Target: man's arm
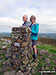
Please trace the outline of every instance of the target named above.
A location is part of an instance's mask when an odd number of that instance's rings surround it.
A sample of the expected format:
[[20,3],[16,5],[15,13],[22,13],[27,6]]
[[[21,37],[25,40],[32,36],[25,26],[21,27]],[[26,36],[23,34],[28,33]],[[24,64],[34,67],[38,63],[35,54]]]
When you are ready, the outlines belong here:
[[31,23],[32,22],[27,21],[27,26],[30,27]]

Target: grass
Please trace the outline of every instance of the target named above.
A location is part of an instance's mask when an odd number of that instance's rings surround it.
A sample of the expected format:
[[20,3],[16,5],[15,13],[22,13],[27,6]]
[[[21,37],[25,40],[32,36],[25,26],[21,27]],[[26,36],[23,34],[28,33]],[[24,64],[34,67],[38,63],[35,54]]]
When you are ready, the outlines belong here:
[[0,49],[1,50],[2,50],[1,46]]
[[1,63],[0,68],[3,68],[3,64],[2,65]]
[[31,74],[34,75],[41,75],[41,73],[34,73],[36,74]]
[[0,71],[0,75],[4,75],[4,73]]
[[41,45],[37,45],[36,48],[41,49],[48,50],[48,52],[52,54],[56,54],[56,47],[51,45],[45,44]]
[[[55,56],[51,56],[50,58],[50,62],[51,66],[48,66],[46,62],[43,60],[48,57],[44,54],[42,60],[41,59],[40,61],[41,56],[38,56],[39,61],[40,60],[37,66],[36,69],[38,71],[41,69],[42,65],[43,62],[44,64],[44,68],[48,67],[50,71],[51,70],[53,69],[55,65],[53,61],[54,58],[55,60]],[[56,54],[56,47],[54,46],[52,46],[47,44],[43,44],[41,45],[37,45],[36,48],[42,50],[43,49],[44,50],[48,50],[48,53],[51,54]],[[1,46],[2,46],[6,45],[8,47],[6,48],[10,47],[10,45],[7,41],[7,44],[3,44],[4,41],[0,41],[0,50],[2,50]],[[4,56],[5,57],[1,58],[0,59],[1,61],[2,59],[6,61],[7,60],[8,60],[5,56],[6,55],[4,54],[0,54],[0,56]],[[0,68],[4,67],[3,66],[3,64],[0,64]],[[32,74],[35,75],[42,75],[39,73],[35,73],[37,74]],[[15,71],[17,71],[21,68],[19,68]],[[2,75],[2,72],[0,72],[0,75]]]
[[[39,62],[35,69],[38,71],[40,71],[42,66],[42,63],[44,63],[45,72],[46,70],[47,72],[46,67],[48,67],[51,72],[55,66],[53,59],[55,59],[55,56],[53,56],[49,57],[50,61],[50,65],[52,66],[50,66],[43,60],[48,57],[45,55],[47,54],[43,54],[43,57],[40,61],[41,56],[38,56]],[[37,45],[36,48],[42,50],[48,50],[48,53],[51,54],[56,54],[56,47],[54,46],[52,46],[47,44],[43,44],[41,45]],[[37,74],[32,74],[35,75],[42,75],[39,73],[35,73]]]
[[[6,61],[7,60],[8,60],[5,55],[5,53],[2,54],[1,50],[2,52],[2,46],[6,46],[6,48],[10,47],[10,45],[8,41],[5,45],[3,42],[5,41],[0,41],[0,61],[2,60]],[[2,69],[4,66],[1,62],[0,63],[0,68]],[[0,71],[0,75],[4,75],[3,72]]]

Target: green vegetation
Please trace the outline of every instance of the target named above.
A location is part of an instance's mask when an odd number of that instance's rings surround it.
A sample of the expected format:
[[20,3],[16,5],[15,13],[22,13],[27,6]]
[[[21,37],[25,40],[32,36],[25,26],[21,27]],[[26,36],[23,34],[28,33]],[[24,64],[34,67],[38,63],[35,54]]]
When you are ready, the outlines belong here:
[[36,74],[31,74],[34,75],[41,75],[41,73],[34,73]]
[[[37,71],[40,71],[43,65],[41,64],[44,64],[44,69],[47,70],[46,68],[48,67],[51,72],[55,66],[54,61],[55,58],[56,60],[55,56],[53,56],[49,57],[50,61],[50,65],[46,65],[48,64],[43,60],[48,57],[45,55],[47,54],[43,54],[43,57],[40,61],[41,56],[39,54],[38,56],[39,62],[36,68]],[[56,54],[56,47],[51,45],[45,44],[41,44],[43,45],[37,45],[36,48],[42,50],[43,49],[44,50],[48,50],[48,53],[51,54]],[[5,57],[5,53],[3,54],[0,52],[0,68],[3,68],[4,65],[1,63],[1,60],[5,60],[3,61],[9,60]],[[6,46],[6,48],[10,47],[10,46],[9,42],[5,43],[3,42],[5,41],[0,41],[0,51],[2,50],[2,46]],[[37,74],[32,74],[35,75],[42,75],[39,73],[35,73]],[[3,74],[0,70],[0,75],[4,75]],[[18,71],[20,68],[17,69],[17,70]],[[2,56],[3,56],[3,57],[2,58]],[[9,69],[9,71],[10,71],[10,70]]]
[[[10,46],[10,43],[7,41],[6,43],[5,40],[1,40],[0,43],[0,68],[1,70],[4,66],[2,63],[2,61],[4,61],[8,60],[5,55],[6,53],[7,48],[11,47]],[[2,52],[3,49],[2,46],[5,46],[5,53]],[[0,71],[0,75],[5,75],[3,73],[5,72]]]
[[[43,56],[38,55],[39,62],[36,68],[37,71],[41,71],[42,66],[45,70],[46,71],[47,71],[46,67],[47,69],[48,67],[49,71],[52,71],[55,66],[54,60],[55,58],[55,56],[47,57],[46,54],[43,54]],[[47,44],[43,44],[41,45],[37,45],[36,48],[42,50],[48,50],[48,53],[51,54],[56,54],[56,47],[54,46],[52,46]],[[48,63],[44,61],[45,58],[49,58],[50,62],[50,65],[46,64]],[[40,73],[39,73],[34,74],[32,75],[38,75],[36,74],[41,75]],[[40,59],[42,56],[43,58],[40,60]],[[54,75],[55,75],[55,74],[54,73]]]
[[51,45],[45,44],[41,45],[37,45],[36,47],[40,49],[48,50],[48,52],[52,54],[56,54],[56,47]]

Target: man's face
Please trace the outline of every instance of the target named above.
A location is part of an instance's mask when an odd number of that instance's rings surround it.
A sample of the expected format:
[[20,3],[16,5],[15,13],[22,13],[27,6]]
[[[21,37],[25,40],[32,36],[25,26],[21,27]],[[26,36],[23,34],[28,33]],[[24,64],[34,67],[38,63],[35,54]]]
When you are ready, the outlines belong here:
[[23,21],[26,22],[27,21],[27,17],[25,16],[23,16]]

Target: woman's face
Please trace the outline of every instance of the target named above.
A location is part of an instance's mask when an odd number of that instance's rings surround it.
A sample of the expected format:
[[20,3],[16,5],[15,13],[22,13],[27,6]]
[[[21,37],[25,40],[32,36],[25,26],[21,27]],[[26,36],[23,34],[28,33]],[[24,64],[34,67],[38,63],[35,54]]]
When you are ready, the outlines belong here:
[[33,17],[31,20],[32,23],[35,23],[35,19]]

